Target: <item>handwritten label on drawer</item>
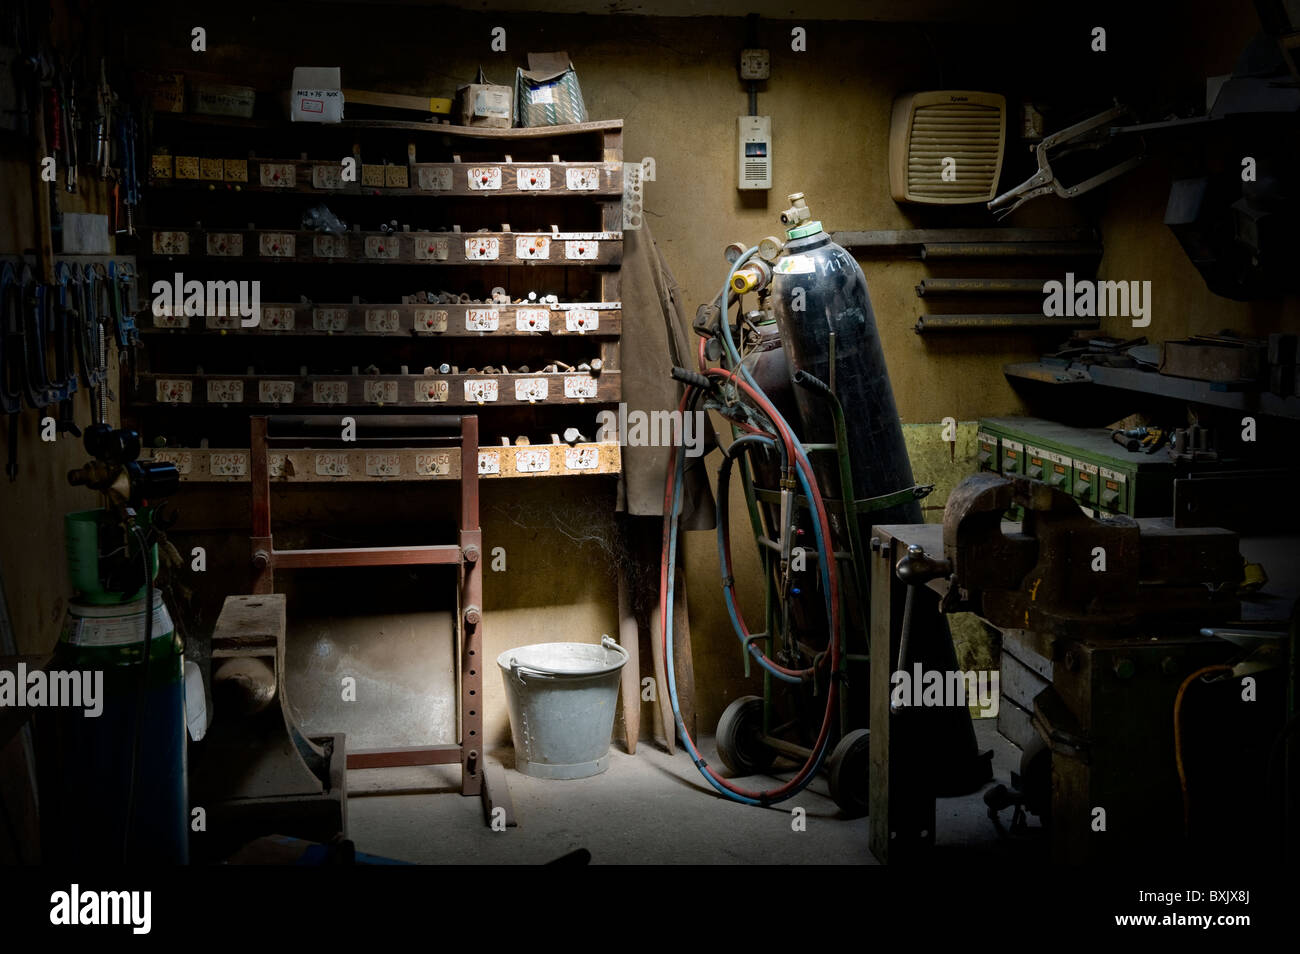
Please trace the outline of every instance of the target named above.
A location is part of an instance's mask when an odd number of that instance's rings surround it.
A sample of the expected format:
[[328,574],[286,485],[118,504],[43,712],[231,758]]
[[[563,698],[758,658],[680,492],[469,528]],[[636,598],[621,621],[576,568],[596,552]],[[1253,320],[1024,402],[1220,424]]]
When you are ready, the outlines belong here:
[[515,253],[517,258],[524,260],[545,260],[549,258],[550,246],[550,239],[545,236],[531,236],[529,237],[517,237],[515,241]]
[[392,188],[407,188],[409,184],[408,171],[406,167],[397,165],[389,165],[385,167],[385,186]]
[[421,476],[442,476],[450,474],[450,455],[446,453],[421,453],[416,455],[415,466],[416,473]]
[[449,250],[448,240],[444,237],[423,236],[417,235],[414,239],[415,256],[417,260],[430,261],[444,261],[448,258]]
[[200,159],[200,179],[206,181],[220,182],[223,177],[223,167],[221,158],[216,159],[204,157]]
[[500,456],[498,452],[492,451],[480,451],[478,457],[478,475],[500,474]]
[[262,256],[275,257],[294,257],[296,250],[296,236],[291,233],[264,233],[259,236],[259,251]]
[[565,242],[565,258],[572,260],[594,260],[598,257],[599,243],[593,240],[570,240]]
[[209,457],[209,471],[212,476],[239,477],[247,476],[248,470],[248,454],[243,452],[212,452]]
[[193,465],[193,452],[172,450],[168,451],[160,450],[153,453],[153,460],[165,461],[173,463],[178,473],[183,476],[191,473]]
[[447,401],[449,396],[449,384],[447,380],[425,378],[416,381],[414,387],[414,400],[419,403],[442,403]]
[[493,402],[498,401],[498,382],[494,379],[472,379],[464,382],[464,388],[465,400],[478,403]]
[[398,399],[398,383],[394,381],[365,381],[363,389],[364,393],[364,400],[368,403],[396,403]]
[[[189,316],[183,314],[177,315],[165,314],[155,314],[153,318],[154,326],[158,328],[185,328],[189,327]],[[170,312],[170,305],[166,303],[163,307]]]
[[501,189],[502,176],[500,167],[471,167],[468,171],[468,184],[470,189],[474,191],[489,191]]
[[393,333],[399,330],[400,312],[396,309],[365,309],[365,328],[368,333]]
[[189,237],[187,232],[181,231],[155,231],[152,236],[152,249],[155,254],[168,255],[187,255],[189,251]]
[[241,320],[238,315],[228,314],[215,314],[205,316],[205,325],[208,329],[219,330],[238,328]]
[[223,176],[226,182],[248,182],[248,177],[247,160],[225,159],[223,162]]
[[261,163],[259,170],[259,181],[262,186],[274,188],[293,188],[296,184],[296,169],[292,163]]
[[448,322],[448,311],[440,309],[416,308],[414,312],[414,328],[416,332],[429,334],[446,332]]
[[401,471],[399,455],[394,453],[367,453],[365,457],[365,467],[367,476],[386,477],[399,476]]
[[550,469],[550,452],[548,448],[533,448],[524,447],[517,449],[515,457],[515,468],[518,473],[532,473],[545,472]]
[[260,328],[264,330],[277,331],[293,331],[295,324],[295,313],[293,307],[262,307],[261,312]]
[[316,258],[346,258],[349,253],[347,236],[341,235],[335,235],[326,234],[313,236],[313,253]]
[[200,163],[198,157],[186,156],[176,156],[174,161],[175,173],[175,177],[178,179],[198,180],[200,176]]
[[550,168],[542,168],[521,168],[517,170],[517,188],[521,191],[549,190],[550,186]]
[[499,309],[468,308],[465,314],[465,326],[467,331],[477,331],[482,332],[499,330]]
[[338,189],[343,188],[341,164],[314,164],[312,168],[312,184],[315,189]]
[[600,184],[600,169],[592,167],[568,167],[566,171],[566,189],[577,191],[587,191],[599,189]]
[[566,398],[593,398],[597,396],[597,379],[588,375],[566,375],[564,379],[564,393]]
[[565,312],[566,320],[566,331],[581,333],[598,330],[599,324],[599,313],[593,310],[583,309],[570,309]]
[[267,466],[268,476],[274,478],[278,478],[286,476],[286,462],[288,459],[288,455],[284,453],[268,453],[267,458]]
[[349,472],[348,454],[344,452],[336,453],[318,453],[315,457],[315,470],[318,476],[347,476]]
[[386,184],[386,178],[385,167],[381,164],[362,164],[361,169],[361,181],[362,185],[372,187],[384,187]]
[[269,381],[263,380],[258,383],[258,395],[259,403],[266,404],[288,404],[293,402],[294,394],[294,381]]
[[366,236],[364,246],[364,253],[366,258],[387,259],[394,259],[398,257],[400,252],[399,242],[396,235],[389,234],[380,236]]
[[518,308],[515,313],[517,330],[521,332],[543,332],[549,330],[549,310],[542,308]]
[[159,379],[156,382],[156,400],[161,403],[169,403],[173,404],[182,403],[187,404],[192,402],[193,386],[191,380]]
[[243,235],[239,233],[213,232],[207,234],[206,241],[207,254],[211,256],[238,257],[243,255]]
[[499,240],[495,237],[477,237],[465,239],[465,250],[466,258],[470,260],[495,260],[499,258]]
[[319,381],[313,383],[313,402],[319,404],[338,404],[345,403],[348,398],[348,387],[346,381]]
[[568,447],[565,452],[565,468],[571,470],[582,470],[597,469],[599,464],[599,456],[598,449],[593,447]]
[[417,173],[417,181],[419,189],[427,191],[450,191],[453,186],[452,170],[447,167],[437,167],[433,168],[418,168]]
[[333,332],[342,332],[348,327],[349,310],[345,308],[315,308],[312,313],[313,329],[318,331]]
[[548,392],[548,380],[544,378],[525,378],[516,380],[514,384],[516,400],[521,401],[533,402],[546,400]]
[[232,403],[243,403],[243,382],[239,380],[220,379],[207,381],[207,400],[211,403],[227,404]]

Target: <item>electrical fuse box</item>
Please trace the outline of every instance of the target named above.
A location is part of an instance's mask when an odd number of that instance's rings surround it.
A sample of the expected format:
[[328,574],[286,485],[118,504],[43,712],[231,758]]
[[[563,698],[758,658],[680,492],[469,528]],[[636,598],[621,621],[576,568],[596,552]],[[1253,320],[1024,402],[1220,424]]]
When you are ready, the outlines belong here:
[[1009,475],[1024,474],[1024,447],[1023,443],[1008,436],[1004,436],[1000,439],[1001,455],[1001,465],[998,472]]
[[1121,514],[1137,517],[1169,516],[1172,512],[1173,463],[1165,452],[1129,451],[1113,441],[1107,428],[1078,428],[1036,418],[988,418],[980,420],[977,434],[979,469],[1029,476],[1069,493],[1087,510],[1098,515]]
[[1000,470],[999,447],[998,437],[994,434],[982,430],[977,433],[977,459],[978,467],[981,472],[991,471],[996,472]]

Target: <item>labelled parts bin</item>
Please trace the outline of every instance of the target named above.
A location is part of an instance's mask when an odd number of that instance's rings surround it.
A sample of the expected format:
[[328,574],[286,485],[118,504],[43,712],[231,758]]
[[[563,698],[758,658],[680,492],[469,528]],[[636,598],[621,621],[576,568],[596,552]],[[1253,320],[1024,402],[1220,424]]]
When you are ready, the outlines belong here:
[[497,660],[505,685],[517,769],[524,774],[547,779],[577,779],[599,774],[608,768],[610,742],[622,668],[630,658],[628,652],[606,635],[599,644],[565,642],[534,644],[501,652]]

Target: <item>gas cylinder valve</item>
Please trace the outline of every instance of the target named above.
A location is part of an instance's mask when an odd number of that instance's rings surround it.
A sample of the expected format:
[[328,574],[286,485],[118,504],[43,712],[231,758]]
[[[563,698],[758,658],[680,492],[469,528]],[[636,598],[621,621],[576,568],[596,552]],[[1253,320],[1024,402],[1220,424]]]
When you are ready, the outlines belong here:
[[795,227],[811,218],[811,213],[806,203],[804,194],[800,192],[788,195],[788,199],[791,203],[791,207],[780,214],[780,221],[790,229]]

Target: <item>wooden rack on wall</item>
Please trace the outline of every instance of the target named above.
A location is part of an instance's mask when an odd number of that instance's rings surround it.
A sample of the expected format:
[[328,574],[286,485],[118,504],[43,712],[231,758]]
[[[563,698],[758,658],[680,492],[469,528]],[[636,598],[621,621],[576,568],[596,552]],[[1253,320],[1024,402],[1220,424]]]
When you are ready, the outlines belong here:
[[[266,412],[434,411],[473,406],[483,422],[479,474],[488,478],[611,475],[621,470],[618,444],[590,440],[596,410],[621,400],[619,268],[622,258],[623,181],[621,120],[531,129],[492,129],[377,121],[348,121],[327,126],[161,114],[155,116],[150,148],[149,217],[140,256],[149,289],[156,280],[261,282],[261,320],[246,328],[237,314],[187,314],[168,300],[140,321],[145,355],[127,406],[154,458],[175,460],[185,482],[227,482],[248,480],[247,415]],[[456,463],[443,466],[400,447],[382,455],[291,456],[276,481],[456,479]],[[302,212],[321,202],[348,224],[345,233],[333,234],[302,229]],[[556,437],[575,426],[585,439],[570,443]],[[490,288],[504,288],[510,302],[492,302]]]
[[[462,763],[462,791],[510,808],[504,784],[490,785],[482,748],[482,546],[478,518],[478,478],[617,476],[621,467],[618,442],[592,441],[596,410],[621,401],[619,274],[623,235],[622,121],[504,130],[361,121],[322,126],[159,114],[151,130],[148,217],[139,256],[153,308],[141,320],[142,356],[125,407],[153,459],[173,460],[183,481],[198,485],[244,484],[253,494],[252,566],[255,592],[271,590],[274,568],[451,563],[460,566],[457,744],[372,749],[349,754],[349,768]],[[388,483],[457,480],[462,500],[457,544],[326,550],[278,550],[272,545],[270,499],[276,484]],[[197,297],[186,307],[187,283],[219,283],[223,292],[257,281],[260,309],[247,318]],[[407,437],[373,436],[351,446],[319,428],[354,414],[360,431],[380,417],[406,427]],[[311,422],[317,435],[270,444],[268,420]],[[310,231],[303,220],[322,205],[347,224],[341,232]],[[460,429],[459,447],[415,446],[453,418]],[[574,441],[559,440],[570,427],[586,433]]]

